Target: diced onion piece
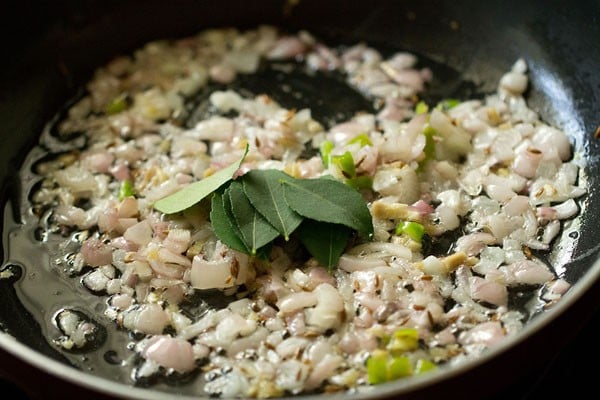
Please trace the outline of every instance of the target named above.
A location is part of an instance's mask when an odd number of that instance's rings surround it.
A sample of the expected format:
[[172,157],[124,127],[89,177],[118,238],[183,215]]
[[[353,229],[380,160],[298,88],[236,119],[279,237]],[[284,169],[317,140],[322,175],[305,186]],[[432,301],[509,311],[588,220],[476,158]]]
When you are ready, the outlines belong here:
[[188,372],[195,369],[195,362],[193,349],[191,344],[187,341],[179,338],[175,338],[167,336],[158,336],[151,339],[144,349],[142,353],[145,358],[153,361],[166,368],[170,368],[178,372]]

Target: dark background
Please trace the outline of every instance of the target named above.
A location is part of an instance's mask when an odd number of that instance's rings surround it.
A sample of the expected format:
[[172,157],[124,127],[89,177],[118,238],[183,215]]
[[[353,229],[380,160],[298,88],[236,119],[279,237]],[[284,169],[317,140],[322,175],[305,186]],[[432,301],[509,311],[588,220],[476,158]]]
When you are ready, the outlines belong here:
[[[568,271],[570,281],[580,279],[598,257],[598,177],[599,141],[589,139],[600,122],[600,3],[596,1],[384,1],[370,2],[348,1],[301,1],[297,9],[287,10],[286,1],[169,1],[127,1],[104,0],[16,1],[8,0],[0,4],[0,152],[0,170],[3,174],[19,165],[25,150],[34,143],[36,133],[89,76],[92,67],[103,64],[112,53],[129,51],[150,38],[175,37],[197,32],[208,23],[217,26],[227,24],[243,27],[255,26],[256,22],[289,23],[290,27],[304,27],[331,37],[358,38],[379,42],[398,38],[394,46],[438,56],[436,60],[468,73],[484,82],[492,81],[523,53],[560,83],[573,90],[581,129],[574,133],[575,144],[591,158],[591,202],[582,228],[579,255]],[[599,287],[597,283],[580,301],[548,327],[482,372],[453,380],[453,385],[425,394],[434,398],[460,398],[471,392],[468,398],[509,399],[555,398],[559,395],[592,394],[581,398],[595,398],[600,349]],[[4,352],[0,352],[1,397],[20,386],[22,391],[9,398],[51,399],[90,395],[34,369]],[[564,99],[544,97],[549,94],[533,90],[530,97],[545,117],[560,124],[560,116],[553,112]],[[204,13],[187,12],[201,7]],[[9,310],[3,297],[4,310]]]

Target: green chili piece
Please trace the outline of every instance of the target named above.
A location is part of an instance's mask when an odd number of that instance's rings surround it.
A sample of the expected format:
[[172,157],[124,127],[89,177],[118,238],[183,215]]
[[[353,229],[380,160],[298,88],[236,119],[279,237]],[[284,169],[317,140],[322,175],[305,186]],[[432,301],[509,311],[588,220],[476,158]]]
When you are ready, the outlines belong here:
[[412,363],[409,357],[405,356],[391,356],[388,352],[381,350],[376,350],[367,360],[366,364],[367,370],[367,379],[370,384],[374,385],[413,375],[414,372]]
[[444,110],[448,110],[460,104],[460,100],[456,99],[444,99],[439,103],[442,107]]
[[404,221],[399,223],[396,229],[396,234],[398,235],[405,234],[409,236],[413,240],[420,243],[422,239],[425,232],[425,229],[423,225],[419,223],[411,221]]
[[393,333],[386,348],[394,353],[401,353],[406,351],[415,350],[418,346],[419,335],[417,330],[413,328],[401,328]]
[[387,362],[388,356],[386,352],[376,351],[368,358],[366,363],[367,371],[367,378],[369,383],[374,385],[388,381]]
[[125,180],[121,182],[120,191],[119,189],[118,200],[122,200],[127,197],[130,197],[134,195],[134,188],[132,182],[129,180]]
[[125,94],[121,94],[115,98],[107,105],[106,110],[106,114],[111,115],[117,114],[127,109],[129,105],[128,102],[127,97]]
[[425,359],[420,359],[416,361],[415,370],[415,374],[420,374],[429,371],[437,369],[437,365],[430,361]]
[[331,141],[325,140],[327,141],[322,142],[320,146],[320,152],[323,163],[326,168],[329,166],[331,155],[331,153],[334,147],[333,143]]
[[412,375],[413,374],[413,370],[411,362],[409,358],[405,356],[401,356],[397,357],[394,357],[389,360],[387,366],[387,373],[388,381]]
[[433,128],[427,123],[422,133],[425,135],[426,141],[423,151],[427,159],[433,159],[435,156],[435,144],[434,137],[437,133],[434,128]]
[[424,114],[428,112],[429,110],[429,108],[427,104],[423,101],[420,101],[416,104],[415,109],[415,113],[418,114]]
[[367,134],[361,134],[348,141],[348,144],[354,144],[358,143],[361,147],[367,146],[372,146],[372,142],[368,136]]
[[352,155],[348,150],[343,155],[335,156],[331,156],[331,162],[340,169],[345,178],[349,179],[355,177],[356,173],[354,161]]

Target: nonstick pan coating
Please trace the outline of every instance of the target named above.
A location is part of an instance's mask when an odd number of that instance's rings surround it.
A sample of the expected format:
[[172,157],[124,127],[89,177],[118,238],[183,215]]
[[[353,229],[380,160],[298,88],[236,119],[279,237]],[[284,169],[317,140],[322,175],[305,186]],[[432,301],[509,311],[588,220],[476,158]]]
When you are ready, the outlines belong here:
[[[573,141],[575,151],[586,160],[584,170],[590,192],[582,202],[579,237],[558,244],[552,256],[564,271],[564,277],[575,286],[557,307],[533,321],[519,337],[504,344],[476,363],[426,379],[377,387],[372,394],[377,398],[401,393],[418,397],[443,391],[445,397],[482,396],[544,362],[570,338],[599,305],[598,282],[600,274],[598,234],[600,223],[600,139],[593,137],[600,123],[600,75],[596,72],[600,61],[600,26],[597,22],[600,4],[593,1],[563,2],[558,1],[504,2],[448,1],[385,1],[371,2],[349,1],[265,1],[260,3],[241,1],[90,1],[60,1],[38,4],[34,2],[10,2],[2,7],[3,65],[0,70],[0,168],[4,200],[19,194],[22,184],[15,179],[15,172],[44,126],[65,103],[74,96],[95,68],[119,53],[125,53],[149,40],[189,35],[208,27],[229,26],[250,28],[266,22],[290,31],[305,29],[332,44],[363,41],[384,49],[403,49],[421,55],[433,69],[435,80],[429,95],[432,99],[453,96],[464,97],[477,96],[492,91],[501,74],[518,58],[524,58],[530,67],[531,87],[527,99],[545,120],[564,129]],[[72,369],[44,338],[35,320],[19,301],[17,278],[0,284],[0,327],[18,339],[16,344],[2,335],[0,345],[27,366],[47,371],[61,379],[107,394],[148,398],[153,395],[121,385],[115,385]],[[333,89],[323,102],[336,110],[349,106],[339,100],[344,97]],[[511,375],[498,382],[497,370],[508,367]]]

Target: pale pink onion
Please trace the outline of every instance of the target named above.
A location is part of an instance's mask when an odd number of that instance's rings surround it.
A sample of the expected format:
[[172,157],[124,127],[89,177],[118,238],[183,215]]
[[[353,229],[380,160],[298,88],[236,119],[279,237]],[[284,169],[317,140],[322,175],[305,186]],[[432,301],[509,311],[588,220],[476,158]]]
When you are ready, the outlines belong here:
[[336,145],[344,144],[355,137],[359,135],[368,133],[369,128],[358,122],[353,120],[335,125],[329,131],[328,135],[328,139]]
[[543,156],[541,151],[535,148],[528,148],[518,153],[517,154],[512,164],[512,168],[515,172],[524,177],[529,178],[534,178],[536,174],[539,163]]
[[278,39],[275,44],[273,48],[270,49],[266,56],[269,59],[287,59],[296,57],[302,54],[307,50],[307,46],[301,39],[296,36],[286,36]]
[[221,63],[215,65],[210,68],[209,73],[210,78],[214,81],[222,84],[226,84],[230,83],[236,79],[237,73],[235,69],[231,66],[225,63]]
[[286,327],[292,336],[301,336],[305,334],[307,329],[306,326],[305,315],[303,311],[298,311],[298,312],[285,316],[285,321]]
[[238,338],[235,340],[228,346],[227,351],[228,356],[233,357],[237,354],[247,349],[255,349],[259,348],[260,344],[264,342],[269,334],[269,330],[264,327],[260,326],[251,334],[247,336]]
[[139,222],[137,218],[118,218],[118,227],[117,231],[120,232],[124,232],[131,227],[135,225]]
[[87,288],[93,292],[101,292],[105,290],[108,283],[109,279],[100,269],[96,269],[91,272],[87,274],[82,278],[82,282]]
[[114,248],[117,249],[121,249],[127,251],[133,252],[138,250],[138,245],[132,242],[128,241],[124,238],[124,237],[121,236],[111,239],[110,245]]
[[117,216],[120,218],[126,218],[135,217],[139,213],[138,204],[138,200],[134,197],[129,196],[124,198],[118,206],[117,209]]
[[412,69],[407,69],[399,68],[395,65],[388,62],[383,62],[380,66],[381,68],[392,80],[400,85],[407,86],[413,89],[418,92],[423,90],[424,85],[424,81],[419,71]]
[[482,344],[488,346],[492,346],[500,342],[505,336],[501,323],[497,321],[488,321],[475,326],[467,331],[463,332],[459,335],[459,342],[464,345],[473,344]]
[[171,229],[162,244],[168,249],[175,253],[180,254],[184,252],[188,248],[191,241],[191,234],[190,230],[186,229]]
[[567,219],[574,217],[579,211],[577,204],[574,199],[569,199],[557,205],[553,206],[553,208],[556,212],[555,217],[560,220]]
[[124,310],[131,306],[133,302],[133,298],[128,294],[117,294],[112,297],[111,298],[110,302],[111,306],[121,310]]
[[251,319],[247,319],[238,314],[231,313],[221,321],[220,321],[215,330],[216,340],[224,344],[228,344],[239,336],[247,336],[255,331],[257,326],[255,321]]
[[113,155],[105,151],[91,151],[81,155],[81,161],[83,166],[92,172],[97,173],[107,173],[109,170],[115,158]]
[[192,263],[189,258],[184,255],[179,254],[172,251],[167,248],[163,247],[158,250],[158,259],[165,263],[172,264],[176,264],[187,268],[191,267]]
[[374,312],[382,306],[384,305],[383,300],[373,293],[366,293],[362,292],[360,293],[356,293],[354,297],[361,305],[369,309],[370,311]]
[[108,245],[96,238],[93,237],[86,240],[82,245],[80,250],[84,260],[88,265],[95,266],[99,266],[111,264],[112,260],[112,255],[113,249]]
[[369,270],[379,266],[385,266],[386,264],[384,260],[373,258],[369,258],[344,254],[340,258],[338,262],[338,267],[343,270],[349,272]]
[[121,229],[121,225],[119,224],[118,217],[116,209],[108,208],[105,212],[101,213],[98,217],[98,227],[101,233],[107,233],[116,232]]
[[562,161],[566,161],[571,155],[571,145],[565,133],[555,128],[546,125],[542,125],[536,129],[531,139],[534,146],[539,149],[544,153],[549,149],[556,149],[556,150]]
[[223,117],[215,116],[208,119],[198,122],[191,132],[194,138],[199,140],[222,141],[226,141],[230,140],[233,134],[235,126],[233,120]]
[[148,220],[144,220],[130,227],[124,232],[123,237],[127,240],[139,245],[145,245],[149,243],[152,239],[153,231]]
[[447,345],[456,343],[456,336],[454,335],[452,326],[448,326],[434,335],[434,342],[439,345],[442,346],[447,346]]
[[357,352],[361,349],[361,344],[358,339],[356,335],[352,332],[346,332],[342,337],[339,343],[340,349],[345,353],[349,354],[353,354]]
[[503,285],[497,282],[487,280],[480,277],[474,276],[469,278],[470,292],[471,296],[474,300],[483,301],[498,306],[506,306],[508,301],[508,292],[506,286]]
[[509,186],[503,185],[490,184],[485,187],[486,192],[489,197],[502,203],[505,203],[517,195]]
[[513,197],[502,207],[505,213],[510,216],[516,216],[524,214],[530,207],[529,198],[526,196],[518,195]]
[[306,348],[310,343],[308,339],[300,337],[295,337],[293,336],[284,340],[276,346],[276,352],[282,359],[291,358],[300,351]]
[[315,365],[314,365],[312,370],[305,382],[305,388],[309,390],[314,389],[321,385],[327,378],[329,378],[342,363],[343,359],[341,356],[332,354],[325,354],[322,360]]
[[119,181],[124,181],[130,179],[130,173],[129,168],[126,163],[119,162],[109,168],[109,172],[113,175],[113,177]]
[[147,344],[143,349],[142,354],[146,359],[151,360],[162,366],[182,373],[191,371],[196,368],[193,349],[191,344],[187,341],[180,338],[176,338],[168,336],[156,336],[149,340]]
[[124,314],[123,323],[125,327],[131,330],[149,334],[161,334],[166,326],[169,324],[169,317],[165,311],[157,304],[150,303],[142,305],[136,309],[128,311]]
[[199,289],[226,288],[234,286],[236,282],[237,274],[232,259],[224,259],[213,261],[207,261],[200,255],[195,255],[192,261],[190,280],[193,287]]
[[461,237],[457,240],[456,245],[456,251],[464,251],[467,255],[472,256],[478,255],[486,246],[491,245],[496,243],[496,238],[492,235],[488,233],[484,232],[476,232]]
[[434,207],[431,204],[421,199],[411,205],[411,207],[421,215],[426,216],[430,214],[434,211]]
[[152,269],[158,276],[163,277],[177,279],[182,279],[184,272],[184,268],[177,264],[167,263],[154,259],[149,259],[149,264]]
[[509,285],[520,284],[531,284],[529,285],[542,284],[551,280],[554,276],[548,269],[546,266],[534,261],[528,260],[521,260],[523,261],[518,261],[506,266],[500,267],[500,270],[504,273],[506,281]]
[[312,307],[317,304],[317,297],[315,293],[302,291],[302,292],[291,293],[278,301],[277,305],[280,311],[285,314],[293,312],[303,308]]
[[556,280],[551,282],[547,285],[550,292],[553,294],[563,295],[571,287],[570,283],[569,283],[563,279],[558,279]]
[[306,289],[313,290],[317,286],[322,283],[327,283],[335,287],[337,284],[335,279],[324,267],[316,266],[318,267],[313,267],[309,269],[308,273],[309,281]]
[[307,323],[325,330],[336,327],[341,321],[341,313],[344,309],[344,302],[339,292],[332,286],[326,283],[322,283],[313,290],[317,298],[317,305],[312,309],[308,309]]

